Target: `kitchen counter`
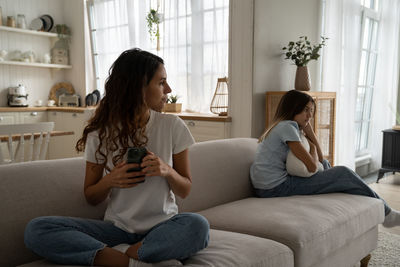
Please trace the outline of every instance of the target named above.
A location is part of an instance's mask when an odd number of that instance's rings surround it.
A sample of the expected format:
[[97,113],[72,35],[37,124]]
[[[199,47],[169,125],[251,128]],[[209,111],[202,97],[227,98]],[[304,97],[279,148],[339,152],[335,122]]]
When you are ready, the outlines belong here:
[[84,113],[84,111],[89,110],[93,110],[96,108],[94,107],[0,107],[0,112],[24,112],[43,111],[56,111],[69,112],[73,112]]
[[[45,111],[53,111],[70,112],[83,113],[88,110],[95,110],[97,107],[0,107],[0,112],[22,112]],[[180,113],[167,113],[172,114],[178,115],[181,119],[186,120],[212,121],[221,122],[231,122],[232,118],[229,116],[220,116],[213,114],[193,113],[184,112]]]

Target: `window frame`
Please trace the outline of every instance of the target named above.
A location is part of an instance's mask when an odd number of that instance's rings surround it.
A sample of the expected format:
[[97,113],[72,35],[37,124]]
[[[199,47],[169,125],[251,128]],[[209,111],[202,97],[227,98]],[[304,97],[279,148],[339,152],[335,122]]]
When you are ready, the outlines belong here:
[[[359,63],[359,67],[357,81],[355,124],[356,133],[355,134],[355,154],[357,158],[370,154],[369,143],[369,138],[371,134],[371,110],[373,101],[375,86],[375,80],[377,61],[379,54],[377,47],[371,47],[374,42],[376,44],[379,37],[379,32],[381,17],[381,5],[378,4],[378,9],[366,7],[363,3],[360,3],[361,11],[360,46]],[[365,49],[364,39],[366,30],[365,28],[368,19],[371,22],[375,22],[377,26],[376,27],[375,40],[371,40],[374,36],[374,24],[370,22],[370,26],[368,30],[369,38]],[[361,84],[360,81],[363,57],[364,52],[366,55],[366,59],[364,67],[364,76]],[[358,104],[360,100],[359,93],[362,89],[364,92],[361,101],[361,109]],[[371,70],[371,56],[375,57],[374,65]],[[359,109],[362,115],[357,117]],[[362,128],[367,124],[367,130]],[[375,0],[374,4],[379,2]],[[370,82],[372,78],[372,84]]]

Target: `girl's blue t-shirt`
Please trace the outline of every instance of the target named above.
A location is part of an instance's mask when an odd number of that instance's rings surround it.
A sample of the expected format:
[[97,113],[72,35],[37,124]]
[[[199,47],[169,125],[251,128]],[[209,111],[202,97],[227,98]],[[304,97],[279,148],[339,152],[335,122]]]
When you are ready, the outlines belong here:
[[291,141],[297,141],[301,142],[299,126],[298,126],[297,122],[290,120],[286,120],[280,122],[271,130],[267,136],[258,146],[256,153],[255,160],[250,169],[251,180],[255,189],[270,189],[275,187],[287,180],[288,174],[286,168],[286,159],[289,151],[289,147],[286,142]]

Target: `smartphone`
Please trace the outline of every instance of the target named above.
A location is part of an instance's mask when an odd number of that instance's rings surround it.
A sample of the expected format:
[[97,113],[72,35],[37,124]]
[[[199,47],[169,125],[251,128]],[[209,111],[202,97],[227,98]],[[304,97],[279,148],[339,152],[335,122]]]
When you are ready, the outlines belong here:
[[[134,163],[141,164],[143,159],[147,154],[147,149],[143,147],[130,147],[128,148],[127,157],[127,163]],[[131,168],[126,171],[128,172],[135,172],[140,171],[143,169],[141,167],[137,167],[135,168]]]

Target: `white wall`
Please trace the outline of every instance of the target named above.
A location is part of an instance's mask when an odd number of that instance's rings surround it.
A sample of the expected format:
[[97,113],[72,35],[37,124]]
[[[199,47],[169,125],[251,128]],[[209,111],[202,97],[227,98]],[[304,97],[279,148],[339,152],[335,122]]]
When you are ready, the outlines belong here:
[[85,60],[85,41],[84,30],[87,25],[85,25],[84,15],[86,11],[84,8],[84,0],[63,0],[64,19],[66,24],[71,28],[72,36],[70,47],[70,60],[73,67],[72,69],[66,72],[65,79],[73,84],[75,90],[81,97],[81,103],[83,106],[86,93]]
[[[21,83],[25,85],[29,94],[28,99],[29,106],[33,106],[35,101],[40,99],[45,102],[48,98],[49,92],[52,86],[59,82],[71,82],[78,93],[84,98],[85,94],[84,59],[83,17],[83,0],[0,0],[0,7],[2,8],[3,20],[3,25],[5,25],[6,17],[11,15],[16,17],[19,14],[24,14],[28,25],[33,19],[45,14],[49,14],[53,17],[55,24],[66,24],[72,28],[72,42],[70,47],[72,70],[56,70],[52,69],[17,66],[0,65],[0,106],[7,106],[7,97],[8,87],[12,86],[16,86]],[[25,51],[32,50],[40,59],[45,53],[49,53],[53,44],[50,38],[37,36],[0,31],[0,50],[4,49],[8,51],[17,50]]]
[[[255,0],[254,17],[254,35],[253,90],[252,137],[258,137],[263,132],[265,125],[265,92],[270,91],[286,91],[294,88],[294,79],[296,70],[296,66],[291,64],[290,60],[285,60],[282,54],[282,47],[286,46],[289,41],[296,41],[301,36],[305,35],[309,37],[312,42],[319,42],[319,24],[320,0]],[[308,64],[311,77],[312,85],[312,91],[317,91],[320,89],[315,87],[318,67],[316,61],[312,61]]]

